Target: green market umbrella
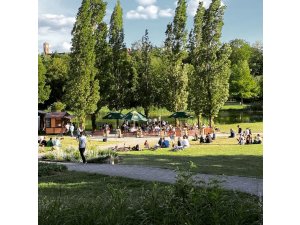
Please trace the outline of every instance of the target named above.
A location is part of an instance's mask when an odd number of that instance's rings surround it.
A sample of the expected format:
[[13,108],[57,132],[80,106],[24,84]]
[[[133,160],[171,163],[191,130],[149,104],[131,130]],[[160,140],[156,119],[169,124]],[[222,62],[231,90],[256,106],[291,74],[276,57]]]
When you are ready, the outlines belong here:
[[105,117],[104,115],[103,119],[123,119],[124,115],[118,112],[112,112],[108,113]]
[[107,115],[102,118],[105,119],[116,119],[117,121],[117,127],[119,123],[119,119],[123,119],[124,117],[125,116],[121,113],[117,112],[111,112],[107,114]]
[[177,119],[184,118],[182,119],[192,118],[194,117],[186,112],[182,111],[177,111],[179,112],[176,112],[169,116],[169,118],[174,118],[175,120],[175,124],[177,127],[178,122],[177,124]]
[[128,113],[124,116],[123,120],[124,118],[124,120],[133,121],[147,121],[147,118],[142,114],[136,111],[132,111]]

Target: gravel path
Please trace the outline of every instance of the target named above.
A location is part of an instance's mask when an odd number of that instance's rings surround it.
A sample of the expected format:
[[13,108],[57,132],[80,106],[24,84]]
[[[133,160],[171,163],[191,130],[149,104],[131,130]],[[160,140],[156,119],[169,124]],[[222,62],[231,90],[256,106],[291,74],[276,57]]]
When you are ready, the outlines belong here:
[[[176,172],[172,170],[159,168],[142,166],[132,165],[122,165],[100,164],[92,164],[70,163],[60,163],[66,165],[69,170],[82,172],[97,173],[112,176],[117,176],[135,179],[141,180],[152,181],[164,182],[169,183],[175,183],[176,177]],[[197,174],[193,176],[196,181],[203,180],[201,181],[218,180],[223,181],[220,185],[225,189],[234,190],[251,194],[259,196],[263,196],[263,180],[261,179],[234,176],[215,175]]]

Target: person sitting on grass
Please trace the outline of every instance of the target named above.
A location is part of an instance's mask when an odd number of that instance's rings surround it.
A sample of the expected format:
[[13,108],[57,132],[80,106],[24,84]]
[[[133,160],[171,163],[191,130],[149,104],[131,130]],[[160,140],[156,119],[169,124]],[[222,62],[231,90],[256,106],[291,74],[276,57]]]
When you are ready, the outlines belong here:
[[238,143],[238,144],[243,145],[245,144],[245,139],[243,135],[241,134],[240,134],[238,139],[237,137]]
[[44,147],[48,144],[47,143],[46,139],[43,139],[40,143],[41,148],[42,147]]
[[46,145],[48,147],[53,147],[53,143],[52,138],[50,138]]
[[172,150],[174,151],[181,150],[183,149],[183,145],[180,137],[178,137],[177,146],[176,144]]
[[62,146],[60,141],[58,137],[56,137],[56,138],[53,142],[52,150],[60,150],[58,149]]
[[229,138],[234,138],[235,137],[235,133],[233,129],[231,127],[230,131],[230,135]]
[[166,141],[164,137],[163,139],[161,148],[162,147],[163,148],[169,148],[170,143],[169,142],[167,139]]
[[150,149],[150,147],[148,142],[147,139],[144,143],[144,148],[146,149]]
[[212,140],[215,140],[216,139],[216,135],[214,131],[212,135]]
[[163,138],[160,138],[158,142],[158,145],[161,147],[162,146]]
[[133,151],[139,151],[140,150],[139,145],[138,143],[137,145],[136,145],[133,147],[132,148]]
[[191,141],[197,141],[199,138],[197,133],[195,131],[195,135],[193,140]]
[[252,144],[252,139],[251,135],[247,135],[246,140],[246,144]]
[[212,143],[212,138],[209,132],[206,136],[205,141],[205,143]]
[[182,144],[183,148],[187,148],[190,147],[190,146],[188,138],[184,137],[183,138]]
[[257,134],[257,136],[255,136],[253,144],[261,144],[262,143],[261,139],[260,134]]
[[202,134],[200,137],[200,144],[203,143],[205,143],[205,140]]

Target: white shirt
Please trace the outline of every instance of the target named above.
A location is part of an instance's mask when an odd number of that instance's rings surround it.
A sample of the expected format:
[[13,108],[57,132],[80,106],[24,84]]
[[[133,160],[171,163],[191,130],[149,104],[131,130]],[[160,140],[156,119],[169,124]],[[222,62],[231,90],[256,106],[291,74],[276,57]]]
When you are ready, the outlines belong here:
[[189,147],[190,145],[188,139],[183,139],[182,142],[183,147]]
[[86,138],[83,134],[80,138],[79,136],[79,148],[85,148],[86,146]]

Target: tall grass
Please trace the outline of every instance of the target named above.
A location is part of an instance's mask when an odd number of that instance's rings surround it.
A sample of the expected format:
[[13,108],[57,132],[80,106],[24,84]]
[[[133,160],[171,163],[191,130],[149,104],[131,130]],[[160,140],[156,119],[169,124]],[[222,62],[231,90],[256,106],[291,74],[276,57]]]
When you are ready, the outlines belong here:
[[125,225],[153,225],[181,225],[185,224],[196,225],[223,225],[239,224],[243,225],[254,224],[262,224],[262,201],[257,197],[221,189],[218,182],[214,181],[206,183],[202,182],[202,188],[195,187],[195,182],[192,178],[192,173],[188,170],[179,173],[175,185],[162,185],[158,183],[154,183],[151,188],[145,189],[141,186],[141,192],[132,192],[129,188],[109,184],[109,179],[106,179],[107,184],[104,189],[99,189],[96,196],[88,198],[75,189],[73,196],[64,197],[62,191],[58,191],[55,198],[50,199],[45,196],[40,197],[39,202],[39,225],[54,225],[58,224],[71,225],[84,225],[93,224],[110,225],[114,224]]
[[[73,146],[69,146],[63,149],[61,148],[46,152],[42,157],[42,159],[58,161],[62,161],[79,162],[81,161],[81,158],[80,153],[77,147]],[[118,157],[118,153],[111,150],[104,150],[97,146],[90,146],[85,152],[85,156],[88,162],[104,162],[109,159],[114,158],[112,159],[117,159]]]

